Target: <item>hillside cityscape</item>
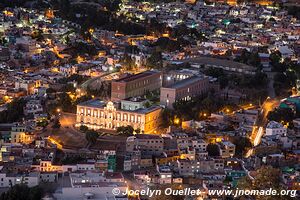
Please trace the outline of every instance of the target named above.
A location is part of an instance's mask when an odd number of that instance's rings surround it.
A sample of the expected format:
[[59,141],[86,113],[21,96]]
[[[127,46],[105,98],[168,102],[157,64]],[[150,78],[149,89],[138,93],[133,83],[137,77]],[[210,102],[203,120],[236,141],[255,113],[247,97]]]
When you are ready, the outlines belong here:
[[300,0],[0,0],[0,200],[242,200],[300,200]]

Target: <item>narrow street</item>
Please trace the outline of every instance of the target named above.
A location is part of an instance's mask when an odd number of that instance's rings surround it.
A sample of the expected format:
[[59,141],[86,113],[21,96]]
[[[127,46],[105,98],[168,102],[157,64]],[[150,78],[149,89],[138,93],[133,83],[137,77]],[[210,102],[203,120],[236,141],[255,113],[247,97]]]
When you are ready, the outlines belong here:
[[[268,120],[267,117],[270,111],[274,110],[279,104],[281,102],[277,99],[275,99],[267,98],[261,107],[261,110],[254,125],[253,126],[252,132],[250,138],[251,141],[254,147],[260,144],[262,138],[264,134],[265,128],[267,124]],[[246,157],[247,157],[251,156],[253,153],[254,152],[253,149],[251,149],[247,152]]]

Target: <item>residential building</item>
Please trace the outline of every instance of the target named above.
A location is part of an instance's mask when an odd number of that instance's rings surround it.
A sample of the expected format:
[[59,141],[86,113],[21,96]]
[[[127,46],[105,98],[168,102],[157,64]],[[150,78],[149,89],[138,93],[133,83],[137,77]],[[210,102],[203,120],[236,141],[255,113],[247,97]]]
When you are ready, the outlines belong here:
[[13,186],[17,184],[25,184],[29,187],[33,187],[38,185],[39,183],[39,174],[36,172],[31,172],[27,174],[20,174],[22,175],[14,174],[10,174],[2,172],[0,174],[0,187],[3,188],[7,188]]
[[[74,172],[69,175],[69,180],[66,180],[67,182],[62,188],[61,192],[54,193],[55,198],[59,200],[70,199],[78,200],[81,199],[112,199],[117,198],[122,200],[126,200],[128,199],[121,194],[125,193],[127,186],[124,179],[123,175],[120,173],[102,173],[90,171],[85,172]],[[120,191],[120,195],[115,196],[112,192],[114,188],[118,188]]]
[[224,158],[229,158],[234,156],[235,154],[235,145],[228,141],[225,141],[218,143],[220,154],[221,157]]
[[34,141],[34,134],[31,133],[27,131],[25,126],[24,125],[20,125],[16,124],[16,125],[12,127],[11,132],[11,143],[23,143],[28,144]]
[[132,152],[136,150],[139,150],[145,153],[146,154],[160,154],[163,152],[164,148],[164,142],[162,137],[158,135],[142,134],[136,134],[138,135],[128,137],[126,143],[126,151]]
[[285,127],[280,123],[274,121],[270,121],[267,126],[266,128],[266,132],[265,136],[273,136],[277,135],[284,136],[287,134],[287,128]]

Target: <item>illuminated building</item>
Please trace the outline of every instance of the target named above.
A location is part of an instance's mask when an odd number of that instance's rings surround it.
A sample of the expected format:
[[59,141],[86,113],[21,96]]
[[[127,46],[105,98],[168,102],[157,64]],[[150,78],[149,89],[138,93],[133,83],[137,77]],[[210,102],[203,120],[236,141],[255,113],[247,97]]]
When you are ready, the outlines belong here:
[[138,107],[132,110],[125,110],[120,108],[119,104],[111,102],[106,103],[98,99],[94,99],[77,105],[77,111],[76,126],[84,125],[91,129],[97,129],[116,130],[118,127],[131,125],[135,129],[140,128],[141,132],[148,133],[154,132],[159,127],[160,121],[161,107],[157,106],[153,106],[149,108],[144,108]]
[[32,143],[34,139],[34,135],[26,131],[26,128],[24,126],[20,126],[16,125],[17,126],[13,126],[11,132],[11,143],[23,143],[28,144]]
[[173,108],[173,103],[178,102],[176,101],[182,100],[187,101],[192,99],[192,97],[193,97],[205,94],[209,89],[210,87],[209,82],[209,78],[204,76],[193,76],[189,78],[187,78],[172,85],[167,87],[162,87],[160,91],[160,101],[161,105],[163,105],[169,108]]
[[162,76],[161,72],[155,71],[146,71],[141,73],[133,75],[130,75],[120,79],[112,81],[111,98],[113,101],[118,100],[125,99],[131,97],[140,96],[145,95],[147,91],[152,91],[156,90],[160,88],[162,84]]

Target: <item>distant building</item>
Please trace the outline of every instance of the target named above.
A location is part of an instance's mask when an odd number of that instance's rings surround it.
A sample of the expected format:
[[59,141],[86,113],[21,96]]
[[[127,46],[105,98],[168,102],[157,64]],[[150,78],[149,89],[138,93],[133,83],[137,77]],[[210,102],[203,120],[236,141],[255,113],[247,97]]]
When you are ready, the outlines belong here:
[[[69,181],[66,177],[66,183],[62,187],[61,192],[54,193],[55,198],[59,200],[68,199],[109,199],[114,199],[127,200],[127,197],[121,196],[126,190],[127,186],[124,179],[123,175],[120,173],[102,173],[89,171],[87,172],[83,172],[77,171],[79,172],[74,172],[69,174]],[[118,188],[120,192],[120,195],[115,195],[111,192],[116,188]]]
[[34,134],[31,133],[27,131],[25,126],[20,125],[16,125],[12,127],[11,132],[11,143],[23,143],[28,144],[33,142],[34,140]]
[[9,48],[0,46],[0,61],[8,61],[10,58],[10,53]]
[[[126,110],[119,108],[118,104],[111,102],[106,103],[99,100],[95,99],[79,104],[77,107],[77,113],[76,126],[84,125],[92,129],[99,129],[116,130],[118,127],[131,125],[135,129],[140,129],[144,133],[152,133],[157,129],[160,124],[161,112],[162,108],[158,106],[154,106],[147,108],[141,108]],[[128,100],[124,103],[127,104]]]
[[210,87],[209,82],[209,78],[205,76],[192,76],[192,77],[184,79],[170,86],[166,87],[162,87],[160,91],[160,101],[161,105],[163,105],[169,108],[173,108],[173,103],[174,103],[179,100],[182,100],[187,101],[192,99],[192,97],[198,96],[207,93]]
[[234,156],[235,154],[235,145],[232,143],[228,141],[224,141],[220,143],[218,143],[218,144],[220,152],[220,156],[223,158],[229,158]]
[[39,175],[37,172],[33,172],[26,174],[21,175],[13,174],[9,174],[1,172],[0,175],[0,187],[3,188],[5,187],[6,188],[19,184],[24,184],[28,186],[29,187],[33,187],[38,185],[39,183]]
[[267,126],[266,128],[266,132],[265,136],[272,136],[276,135],[285,136],[287,133],[287,128],[285,127],[280,123],[274,121],[270,121]]
[[145,153],[145,154],[149,154],[153,155],[155,154],[157,155],[162,153],[164,148],[164,141],[162,137],[158,135],[140,134],[136,134],[138,135],[128,137],[126,143],[126,151],[131,152],[136,151],[134,150],[139,150]]
[[156,90],[160,88],[162,84],[162,76],[161,72],[155,71],[146,71],[141,73],[133,75],[126,76],[125,78],[121,78],[117,80],[112,81],[111,96],[111,100],[113,101],[125,99],[132,97],[145,95],[147,91],[152,91]]
[[25,107],[24,110],[24,114],[27,115],[31,115],[29,114],[35,115],[33,114],[41,113],[43,112],[43,108],[41,104],[41,101],[39,100],[31,100],[27,102]]

